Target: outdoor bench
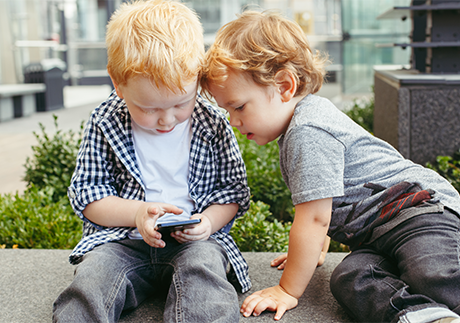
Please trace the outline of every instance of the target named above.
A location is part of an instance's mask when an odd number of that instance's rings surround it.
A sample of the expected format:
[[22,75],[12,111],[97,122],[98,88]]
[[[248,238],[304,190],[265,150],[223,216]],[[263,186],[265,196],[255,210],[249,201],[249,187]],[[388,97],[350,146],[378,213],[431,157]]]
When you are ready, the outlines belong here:
[[44,92],[46,88],[45,84],[39,83],[35,83],[33,84],[0,84],[0,123],[15,118],[32,115],[36,111],[36,98],[35,94]]

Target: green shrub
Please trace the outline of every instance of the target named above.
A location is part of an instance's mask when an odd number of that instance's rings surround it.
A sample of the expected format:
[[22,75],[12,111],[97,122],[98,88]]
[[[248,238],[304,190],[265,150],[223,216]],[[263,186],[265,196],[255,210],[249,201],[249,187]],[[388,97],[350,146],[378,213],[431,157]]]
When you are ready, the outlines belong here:
[[460,193],[460,150],[459,150],[452,155],[454,156],[437,156],[435,164],[427,163],[426,166],[431,169],[432,169],[448,180],[454,187]]
[[67,196],[67,187],[69,186],[71,177],[74,171],[76,163],[76,158],[81,141],[83,123],[82,121],[78,135],[71,130],[64,132],[58,129],[57,115],[53,115],[56,132],[51,138],[45,131],[45,127],[40,122],[41,135],[33,132],[39,144],[32,147],[33,152],[33,158],[27,158],[25,165],[26,170],[24,179],[27,183],[28,188],[34,186],[40,189],[52,189],[53,201],[58,201],[63,197]]
[[292,221],[294,212],[291,198],[291,194],[284,181],[281,174],[279,162],[279,149],[276,142],[271,142],[263,146],[259,146],[255,142],[247,140],[238,130],[234,129],[235,134],[246,166],[248,179],[248,184],[251,190],[252,199],[255,201],[261,201],[269,205],[271,214],[268,218],[270,221],[276,219],[280,221]]
[[255,202],[251,201],[250,209],[244,216],[236,220],[230,232],[241,251],[268,252],[287,252],[289,237],[291,225],[290,221],[284,224],[275,219],[272,222],[267,220],[270,216],[269,206],[260,201]]
[[9,248],[15,246],[22,248],[57,249],[63,249],[72,248],[77,244],[81,237],[81,233],[82,221],[74,213],[66,197],[60,199],[55,201],[53,195],[53,189],[49,187],[44,188],[40,190],[32,184],[29,189],[22,196],[7,194],[0,196],[0,232],[0,245]]
[[[288,252],[289,235],[292,224],[289,222],[283,224],[275,219],[272,222],[267,220],[270,216],[269,206],[260,201],[255,202],[251,200],[251,205],[249,211],[242,217],[237,219],[230,232],[236,243],[241,251],[260,252]],[[328,252],[348,252],[349,248],[341,243],[331,240]]]
[[328,251],[329,252],[348,252],[350,251],[349,247],[343,244],[338,242],[331,239],[330,244]]
[[366,130],[371,133],[373,133],[374,104],[374,97],[370,98],[371,99],[366,99],[354,100],[352,107],[344,112],[353,120],[361,126]]

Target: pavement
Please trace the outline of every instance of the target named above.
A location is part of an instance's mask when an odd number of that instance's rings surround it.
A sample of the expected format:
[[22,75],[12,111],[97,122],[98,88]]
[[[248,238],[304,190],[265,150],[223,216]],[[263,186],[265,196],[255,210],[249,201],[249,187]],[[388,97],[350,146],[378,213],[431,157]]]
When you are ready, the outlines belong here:
[[[0,323],[46,323],[51,322],[52,312],[52,304],[59,294],[71,283],[75,267],[68,263],[68,256],[71,250],[50,250],[0,249],[0,266],[1,270],[0,279]],[[323,266],[317,268],[307,289],[300,299],[297,307],[285,313],[281,321],[288,323],[307,322],[312,323],[353,322],[332,296],[329,286],[329,279],[333,270],[346,254],[342,253],[329,253]],[[270,262],[280,253],[244,252],[243,255],[249,265],[249,272],[253,286],[249,292],[238,295],[240,306],[246,297],[258,290],[272,286],[278,283],[283,272],[269,266]],[[163,322],[162,315],[165,301],[161,299],[149,298],[133,311],[122,314],[119,323],[126,323]],[[274,313],[266,311],[258,317],[253,316],[246,318],[240,315],[240,322],[246,323],[263,323],[274,322]]]
[[87,121],[92,110],[107,97],[111,90],[110,86],[106,85],[100,86],[68,86],[64,88],[64,109],[42,112],[37,112],[27,117],[23,117],[0,123],[0,194],[9,193],[22,193],[26,187],[26,183],[22,179],[25,173],[25,169],[24,165],[27,157],[33,157],[32,145],[37,145],[37,141],[33,133],[34,131],[41,134],[39,123],[43,123],[46,132],[51,134],[55,132],[54,121],[53,114],[58,116],[58,127],[64,131],[71,129],[77,132],[82,121]]

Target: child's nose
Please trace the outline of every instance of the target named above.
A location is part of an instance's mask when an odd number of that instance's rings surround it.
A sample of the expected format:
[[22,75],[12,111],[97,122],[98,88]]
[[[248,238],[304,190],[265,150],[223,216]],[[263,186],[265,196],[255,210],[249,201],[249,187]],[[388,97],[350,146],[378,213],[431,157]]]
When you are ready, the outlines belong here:
[[229,122],[232,127],[237,127],[242,125],[242,123],[240,119],[236,117],[230,115],[230,120]]
[[173,114],[169,113],[165,113],[161,115],[158,121],[159,124],[163,126],[166,126],[174,122],[174,118]]

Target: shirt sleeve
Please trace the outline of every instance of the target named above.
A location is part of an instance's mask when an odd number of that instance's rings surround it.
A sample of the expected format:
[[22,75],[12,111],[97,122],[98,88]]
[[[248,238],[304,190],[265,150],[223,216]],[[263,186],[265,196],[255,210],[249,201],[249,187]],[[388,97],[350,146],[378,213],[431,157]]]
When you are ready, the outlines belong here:
[[[71,204],[76,214],[85,221],[90,222],[82,213],[86,206],[92,202],[111,195],[118,195],[116,189],[112,184],[114,181],[108,170],[109,166],[107,161],[110,159],[109,152],[110,148],[103,135],[96,123],[94,113],[87,124],[84,132],[84,136],[77,156],[76,167],[68,191],[68,196]],[[91,224],[100,229],[101,227],[93,223]]]
[[[213,140],[211,149],[213,154],[212,159],[216,166],[215,171],[216,169],[214,188],[205,198],[202,204],[209,206],[213,204],[224,204],[237,203],[239,208],[235,218],[244,215],[249,208],[250,192],[247,182],[247,178],[245,165],[241,155],[237,141],[232,129],[227,120],[223,117],[218,125],[217,134]],[[231,221],[228,225],[223,228],[225,232],[229,231],[234,221]]]
[[286,182],[291,192],[294,205],[314,200],[343,195],[344,189],[343,181],[344,177],[344,159],[345,149],[344,145],[325,130],[315,127],[303,125],[291,130],[285,139],[283,144],[282,161],[281,165]]

